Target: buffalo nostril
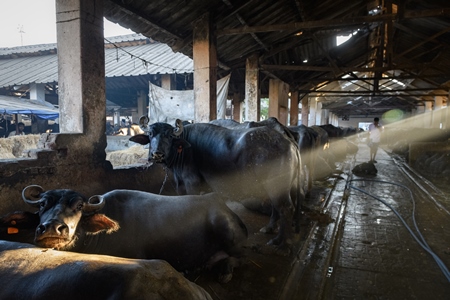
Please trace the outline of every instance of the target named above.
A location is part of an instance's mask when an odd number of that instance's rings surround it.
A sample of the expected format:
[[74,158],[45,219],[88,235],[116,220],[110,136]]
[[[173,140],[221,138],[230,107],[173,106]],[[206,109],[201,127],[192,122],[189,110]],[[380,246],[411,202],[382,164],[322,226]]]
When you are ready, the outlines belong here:
[[151,157],[152,157],[153,160],[157,160],[158,161],[163,159],[164,157],[164,153],[158,152],[154,151],[156,152],[153,152]]
[[44,223],[39,225],[36,230],[36,234],[39,235],[50,234],[52,233],[57,235],[61,235],[65,233],[67,231],[68,227],[66,224],[58,222],[54,223],[50,222],[51,223]]
[[43,234],[46,230],[46,226],[44,224],[40,224],[37,228],[36,233],[40,235],[41,234]]
[[68,228],[67,227],[65,224],[61,224],[54,227],[57,227],[55,228],[57,233],[60,234],[64,233],[62,232],[64,231]]

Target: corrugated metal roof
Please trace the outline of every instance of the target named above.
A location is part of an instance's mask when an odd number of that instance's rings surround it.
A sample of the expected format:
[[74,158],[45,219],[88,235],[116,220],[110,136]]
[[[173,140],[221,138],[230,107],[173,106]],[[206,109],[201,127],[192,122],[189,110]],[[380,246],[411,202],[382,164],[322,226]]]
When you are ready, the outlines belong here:
[[[341,88],[339,83],[346,84],[348,80],[344,75],[363,72],[363,68],[371,69],[369,75],[358,78],[358,85],[352,85],[344,90],[363,85],[371,90],[359,97],[371,102],[375,96],[388,104],[375,109],[371,107],[363,112],[378,115],[389,109],[387,98],[394,103],[411,103],[410,107],[414,107],[417,96],[421,96],[417,88],[428,89],[429,94],[440,95],[435,89],[448,91],[450,84],[450,53],[449,49],[450,31],[450,9],[448,1],[436,0],[377,1],[315,0],[294,1],[290,0],[269,1],[265,0],[240,1],[236,0],[174,0],[170,1],[160,0],[103,0],[104,15],[107,19],[153,39],[167,44],[176,51],[192,57],[193,39],[197,21],[209,15],[214,31],[219,66],[217,73],[219,77],[232,72],[230,93],[242,93],[245,89],[245,68],[247,59],[257,53],[261,72],[260,95],[268,96],[269,78],[277,78],[287,83],[292,91],[299,91],[299,99],[308,95],[317,95],[315,91],[325,83],[330,83],[322,90],[329,98],[323,97],[323,103],[335,106],[338,101],[345,109],[333,109],[333,114],[348,115],[354,111],[354,106],[346,108],[347,98],[353,98],[354,94],[336,95]],[[401,95],[385,92],[383,84],[385,75],[405,83],[406,87],[394,87]],[[339,46],[335,44],[336,35],[347,35],[354,32],[352,39]],[[403,89],[411,90],[405,93]]]
[[42,44],[34,45],[22,46],[6,48],[0,48],[0,58],[13,55],[19,56],[21,54],[26,54],[56,50],[56,43],[52,43],[50,44]]
[[[150,40],[140,35],[127,35],[127,36],[107,38],[110,43],[105,50],[105,70],[107,78],[117,77],[138,76],[153,74],[168,74],[193,73],[193,60],[181,53],[174,53],[171,48],[164,44]],[[11,48],[8,52],[5,47],[1,50],[4,55],[16,55],[16,58],[12,58],[0,59],[0,87],[4,87],[26,85],[32,83],[54,83],[58,81],[58,75],[57,56],[56,51],[52,54],[31,55],[43,50],[55,49],[56,44],[48,44],[46,48],[42,45]],[[147,40],[147,43],[137,44],[130,44],[124,45],[124,42],[135,41],[141,40]],[[24,56],[28,53],[32,56]]]

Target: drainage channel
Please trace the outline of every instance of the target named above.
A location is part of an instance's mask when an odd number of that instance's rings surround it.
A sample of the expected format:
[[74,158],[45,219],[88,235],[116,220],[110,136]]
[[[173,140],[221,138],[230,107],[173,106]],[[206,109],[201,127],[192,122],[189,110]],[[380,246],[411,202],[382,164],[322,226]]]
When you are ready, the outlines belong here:
[[419,174],[407,164],[403,162],[398,158],[392,156],[392,158],[395,163],[399,168],[414,185],[418,187],[425,197],[431,200],[438,208],[442,210],[450,216],[450,211],[441,203],[449,203],[448,197],[428,180]]
[[353,159],[344,163],[341,169],[342,175],[335,179],[333,185],[321,207],[321,211],[325,211],[332,212],[335,222],[329,224],[327,229],[323,229],[318,222],[314,222],[303,245],[296,255],[296,259],[292,263],[290,272],[286,280],[283,291],[278,299],[282,300],[301,299],[322,299],[328,289],[327,278],[332,276],[333,270],[332,264],[337,258],[339,250],[339,244],[343,229],[348,195],[348,183],[351,179],[351,169],[355,162],[354,156]]

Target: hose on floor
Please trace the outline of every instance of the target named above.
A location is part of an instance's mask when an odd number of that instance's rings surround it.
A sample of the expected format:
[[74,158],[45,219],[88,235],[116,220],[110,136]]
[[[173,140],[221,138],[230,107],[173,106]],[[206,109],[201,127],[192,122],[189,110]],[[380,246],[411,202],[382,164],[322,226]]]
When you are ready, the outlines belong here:
[[[357,179],[353,179],[347,182],[347,186],[346,189],[351,188],[361,192],[379,201],[391,209],[401,221],[406,228],[419,245],[432,256],[440,268],[442,272],[450,283],[450,273],[448,269],[445,265],[443,261],[433,252],[425,240],[423,236],[418,228],[417,223],[415,219],[415,202],[413,194],[410,188],[402,184],[387,181],[377,180]],[[412,220],[417,233],[417,235],[414,233],[399,213],[389,204],[385,201],[361,189],[350,184],[350,183],[356,181],[363,181],[383,183],[395,185],[403,188],[407,190],[410,194],[411,199],[413,207],[412,210]]]

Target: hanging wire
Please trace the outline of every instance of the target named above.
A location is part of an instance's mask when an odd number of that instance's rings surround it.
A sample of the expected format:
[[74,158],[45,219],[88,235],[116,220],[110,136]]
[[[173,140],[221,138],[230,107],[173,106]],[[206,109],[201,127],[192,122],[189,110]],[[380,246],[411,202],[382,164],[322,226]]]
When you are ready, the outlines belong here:
[[[111,41],[106,38],[104,38],[105,41],[109,43],[115,47],[117,52],[116,53],[120,50],[127,54],[131,56],[132,60],[134,58],[141,60],[142,63],[144,67],[148,70],[148,65],[153,65],[159,67],[168,69],[175,72],[185,73],[189,73],[195,71],[192,69],[179,69],[158,64],[154,63],[153,63],[133,54],[122,47]],[[119,56],[117,53],[117,61],[119,60]]]

